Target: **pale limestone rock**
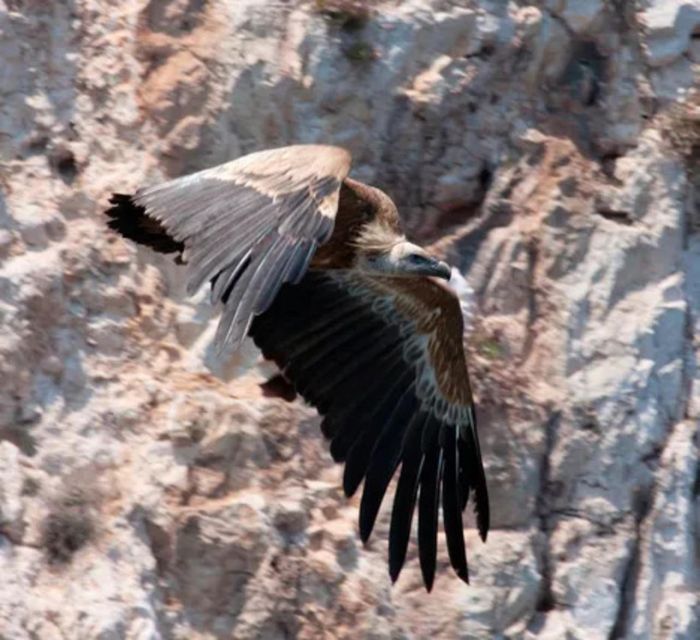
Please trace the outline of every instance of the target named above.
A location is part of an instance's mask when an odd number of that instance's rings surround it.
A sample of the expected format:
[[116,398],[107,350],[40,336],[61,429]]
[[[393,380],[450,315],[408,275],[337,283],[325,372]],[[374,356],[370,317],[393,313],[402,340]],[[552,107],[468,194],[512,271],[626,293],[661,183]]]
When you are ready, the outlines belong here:
[[[697,338],[700,331],[700,253],[688,157],[678,153],[654,109],[689,98],[695,79],[696,1],[646,2],[624,12],[620,2],[560,0],[529,6],[481,0],[469,4],[430,0],[376,3],[361,29],[343,29],[309,2],[88,1],[71,3],[0,2],[0,550],[0,636],[12,638],[314,638],[323,636],[382,638],[697,638],[699,569],[694,548],[700,517],[695,491],[700,390]],[[493,531],[482,545],[467,515],[471,586],[452,577],[441,536],[439,576],[430,597],[422,589],[414,545],[398,584],[391,588],[386,567],[389,501],[383,506],[371,541],[364,548],[357,534],[357,497],[347,502],[312,408],[263,398],[258,385],[270,372],[249,340],[235,357],[217,357],[210,348],[217,317],[204,290],[186,299],[180,266],[107,234],[100,215],[108,194],[221,162],[265,146],[322,141],[347,145],[355,155],[353,174],[394,194],[410,228],[456,265],[452,282],[461,297],[492,506]],[[91,490],[96,533],[64,565],[50,565],[41,535],[47,514],[75,483]]]
[[2,442],[0,446],[0,535],[7,536],[11,541],[18,542],[22,539],[23,522],[22,487],[24,477],[20,465],[19,449],[7,442]]
[[691,638],[700,635],[700,598],[697,588],[697,573],[688,559],[694,552],[697,543],[696,536],[697,515],[693,515],[698,502],[693,483],[697,481],[698,441],[700,430],[692,420],[676,423],[663,452],[657,472],[659,478],[648,516],[641,529],[641,538],[633,569],[639,572],[633,607],[626,621],[627,638],[646,638],[650,635],[672,638]]
[[577,34],[591,33],[591,29],[594,24],[602,14],[604,9],[605,3],[601,0],[562,0],[559,4],[558,13],[572,31]]
[[643,11],[639,11],[639,18],[646,29],[645,47],[648,61],[653,67],[659,67],[670,63],[683,54],[690,45],[690,40],[700,23],[700,2],[696,0],[651,0]]

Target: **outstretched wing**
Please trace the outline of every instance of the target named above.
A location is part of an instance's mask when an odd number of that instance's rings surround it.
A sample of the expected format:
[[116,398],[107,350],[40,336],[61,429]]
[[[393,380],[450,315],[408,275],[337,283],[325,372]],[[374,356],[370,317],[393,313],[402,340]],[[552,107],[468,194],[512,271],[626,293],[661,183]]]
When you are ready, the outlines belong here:
[[115,205],[106,212],[110,219],[109,226],[129,238],[163,252],[183,250],[188,270],[188,292],[192,293],[207,281],[212,281],[212,301],[225,304],[215,341],[219,349],[226,345],[236,348],[245,335],[254,314],[262,313],[271,303],[283,283],[300,281],[318,245],[326,242],[332,233],[337,210],[340,186],[349,171],[351,159],[349,152],[337,147],[316,145],[298,145],[254,153],[219,166],[138,191],[132,196],[115,194],[110,202]]
[[362,541],[368,540],[390,481],[400,463],[401,469],[392,510],[389,545],[389,567],[392,580],[396,580],[404,563],[414,510],[418,502],[418,542],[420,563],[426,589],[431,590],[436,566],[438,514],[440,502],[450,561],[458,576],[469,581],[463,533],[462,512],[472,491],[480,535],[485,540],[489,525],[489,506],[462,340],[463,324],[458,299],[448,287],[431,278],[399,278],[366,276],[350,271],[310,271],[297,286],[284,286],[267,312],[254,319],[250,333],[267,358],[274,359],[300,394],[323,414],[322,431],[331,441],[331,453],[336,461],[345,461],[344,491],[350,497],[364,480],[359,519]]

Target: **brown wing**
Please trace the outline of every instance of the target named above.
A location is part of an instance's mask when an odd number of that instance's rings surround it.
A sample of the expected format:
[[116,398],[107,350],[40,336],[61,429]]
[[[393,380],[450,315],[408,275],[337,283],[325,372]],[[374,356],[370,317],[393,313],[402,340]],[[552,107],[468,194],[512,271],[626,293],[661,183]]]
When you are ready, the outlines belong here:
[[436,564],[438,514],[440,501],[450,560],[460,578],[469,581],[461,513],[472,490],[480,534],[485,540],[489,525],[488,497],[475,423],[462,340],[462,318],[458,300],[451,290],[434,279],[382,278],[364,276],[352,271],[310,271],[297,286],[284,286],[267,312],[254,319],[250,333],[266,357],[276,361],[301,395],[323,414],[322,431],[331,441],[331,453],[336,461],[345,461],[344,490],[349,497],[365,479],[360,509],[360,531],[363,541],[368,540],[389,483],[399,464],[401,469],[392,510],[389,545],[389,575],[395,580],[404,564],[414,509],[418,501],[418,540],[420,563],[426,588],[431,590]]
[[138,191],[132,196],[115,195],[111,201],[114,206],[107,211],[110,226],[129,238],[163,252],[183,250],[188,270],[188,292],[192,293],[207,281],[212,280],[212,302],[224,302],[224,310],[217,331],[215,343],[220,350],[225,345],[235,348],[244,337],[254,314],[262,313],[270,304],[283,282],[296,282],[303,276],[318,245],[327,241],[333,230],[340,186],[349,171],[351,159],[349,153],[338,147],[314,145],[298,145],[254,153],[223,165]]

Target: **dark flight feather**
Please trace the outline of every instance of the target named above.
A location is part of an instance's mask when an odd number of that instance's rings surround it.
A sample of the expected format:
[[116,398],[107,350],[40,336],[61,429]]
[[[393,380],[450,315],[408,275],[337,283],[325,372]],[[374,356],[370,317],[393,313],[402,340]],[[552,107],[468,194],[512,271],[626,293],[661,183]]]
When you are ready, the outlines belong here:
[[[354,495],[365,476],[370,460],[370,456],[380,431],[381,426],[386,424],[390,419],[395,408],[399,407],[403,401],[410,385],[412,372],[406,371],[398,375],[390,389],[378,403],[364,421],[366,425],[355,437],[352,446],[348,448],[346,457],[343,484],[345,492],[348,497]],[[401,369],[405,371],[405,363],[401,362]],[[382,466],[387,461],[381,461]]]
[[[458,462],[458,432],[453,429],[451,433],[443,428],[444,437],[443,448],[445,461],[442,488],[443,520],[449,558],[452,566],[459,577],[468,583],[469,579],[463,529],[462,512],[463,506],[460,495],[461,489],[457,468]],[[468,492],[468,487],[463,488]]]
[[409,386],[400,402],[394,409],[387,423],[378,438],[367,464],[368,469],[365,480],[360,508],[360,532],[361,538],[365,543],[369,538],[373,528],[383,499],[390,481],[396,470],[400,461],[404,436],[404,432],[411,421],[419,415],[416,411],[416,400],[415,395]]
[[429,430],[431,436],[424,448],[425,459],[422,469],[420,483],[418,523],[418,542],[420,566],[426,588],[429,592],[432,588],[435,574],[437,546],[438,505],[440,481],[443,464],[442,450],[437,447],[437,435],[434,427]]
[[[368,384],[365,377],[358,375],[347,385],[355,388],[355,396],[362,399],[352,407],[343,407],[338,413],[338,419],[341,423],[341,427],[331,443],[330,452],[336,462],[343,462],[355,441],[368,429],[377,428],[377,425],[366,419],[371,417],[372,407],[386,399],[390,393],[395,401],[400,397],[400,389],[392,385],[395,377],[401,373],[405,367],[398,354],[390,352],[378,363],[378,367],[384,367],[390,384],[386,386]],[[349,481],[346,486],[346,495],[351,496],[354,491],[348,493],[347,489],[350,485]],[[368,377],[370,372],[366,372]]]
[[373,304],[362,296],[368,292],[350,293],[350,274],[310,270],[297,286],[284,285],[266,312],[254,319],[249,332],[265,355],[274,359],[300,394],[324,415],[320,429],[331,440],[330,451],[335,461],[344,462],[343,489],[350,497],[364,480],[359,517],[360,537],[366,542],[373,529],[389,482],[400,465],[400,473],[392,509],[389,537],[389,569],[392,580],[396,580],[405,560],[413,512],[418,505],[418,542],[420,566],[427,590],[432,588],[436,569],[438,515],[441,507],[451,565],[463,580],[468,580],[468,573],[461,514],[471,490],[479,494],[476,507],[488,516],[486,492],[478,450],[473,438],[472,412],[464,425],[452,424],[436,412],[436,405],[420,399],[416,378],[419,369],[414,360],[426,357],[422,343],[406,341],[413,335],[409,319],[392,318],[386,304]]
[[111,219],[107,223],[109,228],[119,233],[126,238],[147,246],[157,252],[166,254],[175,253],[181,254],[184,249],[184,243],[177,241],[169,235],[163,225],[156,220],[147,216],[144,207],[135,204],[130,195],[120,194],[113,194],[109,201],[113,206],[105,211],[106,215]]
[[415,507],[424,460],[421,444],[422,423],[426,418],[426,414],[420,413],[418,418],[414,419],[409,430],[406,435],[400,474],[395,494],[391,517],[389,540],[389,572],[393,583],[397,580],[405,561]]

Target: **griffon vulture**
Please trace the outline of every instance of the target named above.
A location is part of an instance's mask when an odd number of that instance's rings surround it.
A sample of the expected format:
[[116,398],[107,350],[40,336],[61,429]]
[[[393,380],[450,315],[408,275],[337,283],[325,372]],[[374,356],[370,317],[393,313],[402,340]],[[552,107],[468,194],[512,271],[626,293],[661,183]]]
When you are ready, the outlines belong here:
[[336,461],[345,463],[343,485],[346,496],[352,496],[364,479],[359,518],[361,540],[368,541],[387,487],[399,464],[401,468],[392,509],[389,536],[389,573],[394,582],[404,565],[415,506],[418,512],[418,550],[424,585],[431,590],[436,566],[438,520],[441,503],[449,560],[461,580],[469,581],[462,517],[471,492],[480,535],[485,541],[489,525],[489,505],[463,345],[463,322],[458,299],[445,282],[450,278],[450,268],[405,239],[395,204],[384,192],[347,177],[352,159],[347,151],[333,146],[298,145],[250,154],[225,164],[137,191],[134,195],[112,195],[109,226],[129,239],[163,253],[175,253],[186,264],[188,293],[210,282],[212,303],[222,303],[222,313],[215,339],[216,346],[235,348],[249,334],[267,358],[275,361],[294,389],[323,415],[321,427]]

